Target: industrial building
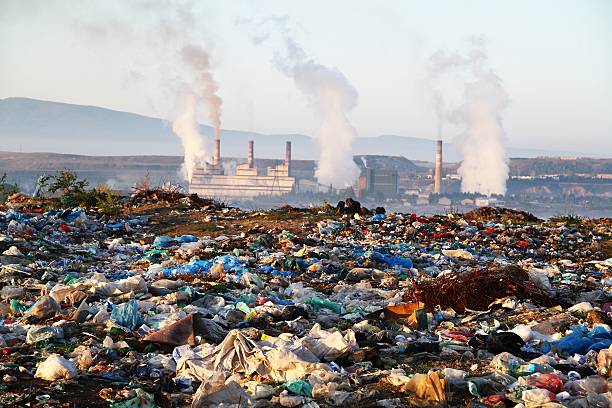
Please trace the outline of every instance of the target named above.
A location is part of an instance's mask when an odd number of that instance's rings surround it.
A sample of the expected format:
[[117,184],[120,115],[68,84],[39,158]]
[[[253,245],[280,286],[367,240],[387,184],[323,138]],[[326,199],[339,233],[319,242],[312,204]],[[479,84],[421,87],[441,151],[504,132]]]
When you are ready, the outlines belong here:
[[396,170],[386,169],[380,169],[366,168],[363,169],[357,185],[356,193],[358,197],[372,196],[371,197],[381,196],[386,198],[391,197],[396,197],[398,194],[398,173]]
[[189,185],[189,192],[205,197],[213,197],[218,199],[233,198],[255,198],[261,196],[273,196],[282,195],[293,191],[295,184],[295,178],[291,176],[291,142],[286,142],[285,159],[282,164],[268,167],[264,172],[255,166],[254,153],[254,141],[248,141],[248,156],[247,163],[239,164],[236,168],[235,174],[227,174],[221,163],[220,154],[220,141],[216,138],[214,152],[213,163],[196,168]]

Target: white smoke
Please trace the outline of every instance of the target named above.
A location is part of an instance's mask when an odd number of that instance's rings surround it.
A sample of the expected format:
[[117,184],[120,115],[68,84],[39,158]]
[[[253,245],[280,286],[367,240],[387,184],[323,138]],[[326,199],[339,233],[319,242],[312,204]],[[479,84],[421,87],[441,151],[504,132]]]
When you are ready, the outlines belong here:
[[[337,188],[344,188],[352,186],[359,176],[359,169],[353,160],[352,148],[357,134],[347,116],[357,105],[358,93],[343,73],[337,69],[328,67],[318,63],[308,57],[306,53],[290,35],[288,30],[286,17],[269,17],[258,24],[258,26],[268,23],[276,25],[283,41],[282,51],[276,52],[274,61],[277,68],[283,73],[293,80],[297,88],[306,96],[320,116],[321,122],[314,138],[320,152],[315,175],[320,184],[331,185]],[[256,44],[260,44],[270,38],[269,33],[259,34],[253,36]]]
[[296,63],[293,69],[293,78],[297,86],[311,101],[317,108],[321,118],[321,124],[315,135],[315,140],[320,150],[320,154],[315,175],[320,183],[337,187],[351,187],[359,175],[359,167],[353,162],[352,146],[356,136],[356,132],[347,118],[347,114],[354,109],[357,103],[358,94],[342,73],[335,69],[330,69],[311,60]]
[[175,118],[172,124],[172,128],[175,134],[180,138],[184,151],[184,160],[181,171],[182,175],[187,181],[191,181],[195,167],[205,163],[208,156],[205,140],[199,132],[196,117],[197,100],[193,94],[189,93],[184,97],[183,106],[179,113]]
[[429,83],[431,87],[432,95],[434,106],[434,112],[436,117],[437,137],[441,141],[443,134],[443,127],[446,115],[446,98],[440,84],[440,77],[451,69],[467,65],[467,59],[457,54],[448,55],[440,49],[429,58]]
[[223,161],[221,164],[225,175],[229,175],[231,176],[236,175],[238,163],[236,161],[232,160],[230,161]]
[[180,49],[179,53],[182,61],[191,72],[191,79],[188,85],[190,91],[183,104],[183,108],[174,119],[172,128],[174,132],[181,140],[184,152],[184,161],[182,169],[182,176],[190,183],[195,167],[205,166],[209,159],[209,154],[204,137],[199,133],[196,109],[199,102],[203,102],[208,107],[208,114],[214,129],[214,139],[220,139],[221,113],[222,100],[218,95],[218,85],[214,78],[211,68],[210,56],[204,48],[199,45],[187,44]]
[[192,68],[196,76],[193,86],[207,106],[209,117],[214,128],[214,134],[216,140],[220,137],[221,115],[222,100],[218,94],[218,85],[211,70],[210,57],[207,51],[200,46],[189,44],[182,48],[181,53],[183,61]]
[[[454,142],[464,158],[457,172],[462,176],[461,192],[489,195],[506,193],[506,183],[508,176],[508,168],[504,145],[505,133],[503,128],[501,114],[508,104],[508,97],[498,76],[490,69],[486,69],[487,55],[483,47],[477,47],[466,56],[455,54],[448,56],[441,52],[434,54],[431,59],[434,79],[443,74],[451,68],[469,69],[471,79],[464,84],[462,104],[451,112],[450,117],[451,121],[465,126],[465,131]],[[434,99],[436,115],[438,119],[438,130],[440,138],[444,116],[444,95],[438,88],[434,88]]]
[[151,91],[152,106],[162,107],[160,114],[168,118],[173,98],[180,107],[176,116],[172,117],[172,130],[181,141],[184,151],[184,163],[181,175],[189,182],[195,166],[206,165],[208,158],[205,138],[199,133],[197,107],[205,105],[217,139],[220,133],[222,101],[218,94],[218,85],[214,78],[208,47],[202,46],[204,35],[196,23],[202,13],[196,10],[197,3],[190,1],[154,2],[136,0],[132,2],[120,3],[116,7],[101,5],[95,20],[75,19],[72,26],[90,39],[114,45],[113,49],[128,50],[116,58],[123,57],[131,68],[125,82],[145,81]]

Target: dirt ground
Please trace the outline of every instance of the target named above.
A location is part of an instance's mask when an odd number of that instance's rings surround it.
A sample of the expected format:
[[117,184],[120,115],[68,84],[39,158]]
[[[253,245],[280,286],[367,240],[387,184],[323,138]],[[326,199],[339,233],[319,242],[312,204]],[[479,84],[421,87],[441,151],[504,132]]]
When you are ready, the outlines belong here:
[[198,236],[206,235],[214,238],[223,235],[239,235],[240,233],[253,232],[287,231],[294,234],[301,234],[323,220],[338,218],[341,216],[328,212],[321,212],[315,209],[297,209],[289,207],[284,207],[278,210],[245,212],[229,209],[218,211],[213,216],[207,211],[194,210],[187,212],[177,211],[171,207],[160,205],[141,206],[134,208],[130,212],[137,215],[150,215],[149,227],[157,234],[175,235],[192,234]]

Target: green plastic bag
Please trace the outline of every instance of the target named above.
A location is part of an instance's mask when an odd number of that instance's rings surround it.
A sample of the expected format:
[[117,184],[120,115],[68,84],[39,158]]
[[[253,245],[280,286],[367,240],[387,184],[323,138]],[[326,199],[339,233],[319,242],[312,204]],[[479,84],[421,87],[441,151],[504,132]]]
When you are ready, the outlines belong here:
[[324,300],[318,297],[314,297],[304,302],[307,304],[313,306],[317,310],[323,309],[327,309],[339,314],[343,313],[342,312],[342,305],[326,300]]
[[301,380],[295,380],[285,384],[284,387],[290,392],[294,394],[308,397],[312,397],[312,386],[308,382]]

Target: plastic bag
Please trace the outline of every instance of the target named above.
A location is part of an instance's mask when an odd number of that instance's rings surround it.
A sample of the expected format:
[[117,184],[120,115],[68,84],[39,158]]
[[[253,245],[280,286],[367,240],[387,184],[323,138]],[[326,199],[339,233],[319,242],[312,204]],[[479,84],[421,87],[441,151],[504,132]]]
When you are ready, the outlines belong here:
[[565,389],[563,381],[554,373],[544,373],[546,374],[535,375],[525,379],[526,383],[531,386],[545,389],[555,394],[562,393]]
[[290,392],[296,395],[299,395],[307,397],[312,397],[312,386],[308,382],[301,380],[296,380],[285,384],[284,387]]
[[159,236],[154,239],[153,246],[154,247],[159,249],[160,248],[167,248],[171,247],[176,244],[176,241],[172,238],[168,236]]
[[250,396],[239,384],[234,381],[231,381],[227,384],[213,387],[212,389],[205,387],[205,382],[200,386],[193,399],[192,408],[199,408],[219,406],[227,404],[242,406],[251,406],[251,401]]
[[559,340],[551,343],[544,343],[542,350],[545,353],[552,351],[559,353],[565,353],[569,355],[577,354],[584,355],[592,350],[597,351],[608,348],[612,345],[612,333],[601,326],[596,327],[589,331],[586,327],[579,325],[573,325],[571,333]]
[[548,403],[557,401],[555,396],[556,395],[545,389],[531,389],[522,391],[522,400],[524,401],[525,407],[540,407]]
[[349,329],[344,337],[340,331],[327,331],[322,329],[317,322],[312,328],[308,334],[302,341],[305,346],[315,355],[322,360],[331,361],[345,354],[359,349],[356,341],[354,332]]
[[602,394],[607,392],[609,388],[608,382],[605,378],[598,376],[591,376],[581,380],[571,381],[566,384],[567,391],[573,394],[585,395],[594,394]]
[[463,249],[458,249],[454,250],[448,249],[450,250],[444,250],[442,251],[443,255],[444,255],[451,258],[465,260],[470,260],[474,259],[474,256],[469,252]]
[[521,337],[515,333],[511,332],[496,332],[489,335],[486,340],[486,347],[488,351],[492,353],[497,354],[504,352],[508,352],[515,355],[520,354],[521,350],[525,343]]
[[48,326],[32,326],[28,331],[26,337],[26,344],[34,344],[42,341],[53,340],[60,340],[64,338],[63,329],[60,327]]
[[342,306],[336,303],[332,302],[328,300],[324,300],[318,297],[314,297],[304,302],[307,304],[313,306],[314,310],[327,309],[339,314],[342,313]]
[[144,321],[139,313],[136,300],[133,299],[128,302],[113,307],[111,314],[111,320],[117,324],[124,327],[134,330],[135,329],[144,323]]
[[529,280],[539,288],[546,292],[550,296],[554,296],[556,293],[555,289],[552,286],[550,282],[547,274],[544,270],[536,268],[530,268],[528,271]]
[[398,266],[404,268],[413,268],[413,263],[411,259],[397,256],[393,256],[373,251],[367,251],[364,255],[370,258],[375,260],[386,264],[390,266]]
[[268,384],[262,384],[256,381],[249,381],[243,384],[247,391],[253,399],[257,399],[268,398],[274,395],[275,391],[274,387]]
[[35,378],[40,378],[49,381],[54,381],[60,379],[66,379],[73,378],[77,375],[77,371],[75,363],[69,360],[68,360],[57,354],[51,354],[47,359],[38,366],[35,374]]
[[424,406],[436,402],[444,401],[446,398],[445,393],[446,381],[440,378],[437,372],[434,372],[429,374],[416,374],[405,384],[401,387],[401,391],[405,392],[406,391],[413,393],[416,399],[415,404],[418,406]]

